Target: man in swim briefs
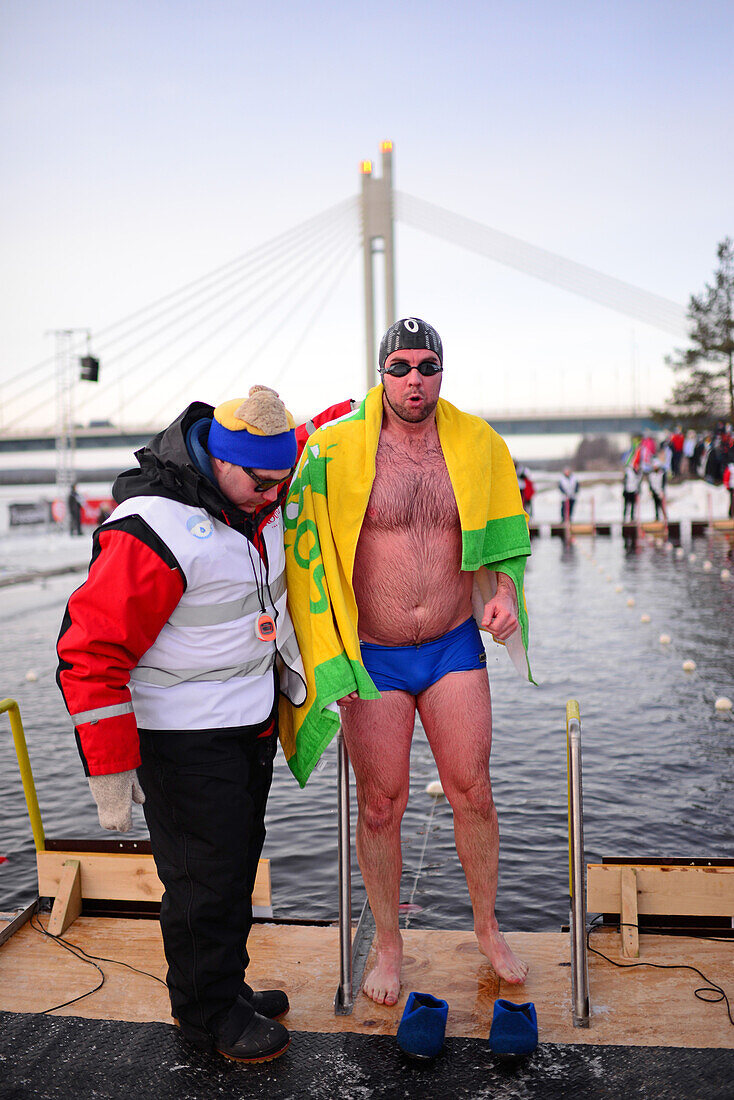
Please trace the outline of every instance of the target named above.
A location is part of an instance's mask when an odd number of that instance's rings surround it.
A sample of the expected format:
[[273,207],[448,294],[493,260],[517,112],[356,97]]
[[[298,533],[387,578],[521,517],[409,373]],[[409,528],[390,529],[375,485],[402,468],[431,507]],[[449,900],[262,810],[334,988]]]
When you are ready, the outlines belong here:
[[[383,388],[383,414],[372,489],[357,546],[353,578],[363,663],[381,694],[380,700],[360,700],[355,692],[340,701],[343,729],[356,780],[358,801],[357,852],[376,926],[376,964],[364,981],[363,991],[377,1003],[396,1004],[399,994],[403,944],[398,925],[399,890],[402,866],[400,828],[409,792],[409,756],[417,708],[453,813],[456,846],[468,883],[478,944],[501,979],[517,985],[525,980],[527,966],[515,956],[499,930],[495,912],[498,871],[498,822],[490,784],[491,708],[485,651],[472,612],[471,598],[474,574],[461,569],[462,538],[456,501],[438,435],[436,414],[443,369],[442,340],[433,328],[415,317],[391,325],[381,342],[379,361]],[[506,641],[518,626],[517,596],[512,578],[498,570],[496,595],[486,603],[482,624],[498,641]]]

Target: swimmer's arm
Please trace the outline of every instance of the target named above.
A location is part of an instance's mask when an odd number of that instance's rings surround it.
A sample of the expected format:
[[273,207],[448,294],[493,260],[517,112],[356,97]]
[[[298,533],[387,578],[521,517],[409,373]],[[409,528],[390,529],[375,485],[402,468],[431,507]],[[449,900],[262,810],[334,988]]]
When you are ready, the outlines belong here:
[[497,572],[497,589],[495,594],[485,606],[485,610],[481,625],[484,629],[488,630],[497,641],[504,642],[512,635],[519,625],[517,603],[514,583],[511,577],[501,572]]

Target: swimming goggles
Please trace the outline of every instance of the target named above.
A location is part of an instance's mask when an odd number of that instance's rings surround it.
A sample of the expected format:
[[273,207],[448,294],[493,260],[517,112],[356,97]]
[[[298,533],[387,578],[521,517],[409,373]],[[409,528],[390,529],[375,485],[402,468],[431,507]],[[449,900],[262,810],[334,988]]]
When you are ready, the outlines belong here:
[[295,466],[290,469],[286,475],[280,478],[272,479],[262,479],[250,468],[243,466],[240,468],[251,478],[254,483],[254,491],[258,493],[263,493],[289,480],[295,470]]
[[398,362],[389,367],[385,367],[381,368],[381,373],[390,375],[398,378],[402,378],[406,376],[415,368],[422,376],[427,377],[433,376],[443,371],[443,367],[433,362],[425,361],[414,366],[403,362]]

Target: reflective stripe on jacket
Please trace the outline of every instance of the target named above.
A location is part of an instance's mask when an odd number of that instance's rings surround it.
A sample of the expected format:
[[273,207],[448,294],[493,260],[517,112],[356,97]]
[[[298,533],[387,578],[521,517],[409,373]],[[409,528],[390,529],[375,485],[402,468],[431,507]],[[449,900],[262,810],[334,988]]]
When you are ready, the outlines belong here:
[[[123,502],[110,517],[110,523],[130,514],[140,516],[157,534],[174,556],[186,581],[185,591],[155,640],[132,670],[130,681],[133,706],[139,727],[155,729],[201,729],[254,724],[266,718],[273,705],[273,677],[269,674],[274,666],[277,648],[289,666],[297,666],[299,657],[286,604],[282,519],[278,510],[263,529],[264,559],[248,539],[201,509],[171,500],[153,497],[137,497]],[[265,613],[276,622],[277,643],[257,638],[257,621]]]

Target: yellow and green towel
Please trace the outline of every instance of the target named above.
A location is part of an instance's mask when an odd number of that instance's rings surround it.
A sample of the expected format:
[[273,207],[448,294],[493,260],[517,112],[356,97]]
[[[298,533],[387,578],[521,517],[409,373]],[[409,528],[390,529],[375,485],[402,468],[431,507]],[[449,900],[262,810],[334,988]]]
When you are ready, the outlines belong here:
[[[288,602],[306,672],[308,698],[296,709],[281,695],[280,738],[290,768],[302,787],[341,723],[335,701],[356,690],[363,700],[381,697],[361,661],[357,624],[357,609],[352,580],[356,548],[374,479],[375,461],[382,420],[382,385],[371,389],[357,410],[316,430],[306,444],[284,510]],[[528,624],[523,588],[524,565],[530,552],[528,529],[513,464],[504,440],[484,421],[440,399],[436,411],[437,430],[457,503],[462,534],[462,571],[478,571],[482,566],[511,575],[517,590],[522,646],[526,654]]]

